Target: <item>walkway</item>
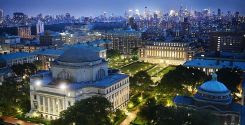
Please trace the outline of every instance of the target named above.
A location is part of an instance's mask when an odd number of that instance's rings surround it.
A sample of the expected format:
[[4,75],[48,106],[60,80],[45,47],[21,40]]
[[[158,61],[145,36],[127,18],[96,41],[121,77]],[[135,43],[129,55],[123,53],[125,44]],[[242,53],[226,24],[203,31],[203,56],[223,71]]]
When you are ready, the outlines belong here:
[[18,118],[4,116],[2,117],[0,118],[2,118],[4,122],[12,124],[26,125],[37,125],[39,124],[32,123],[17,119]]
[[130,112],[126,113],[127,117],[126,118],[120,125],[130,125],[131,122],[134,121],[137,116],[137,113],[140,111],[138,107],[137,109],[132,112]]

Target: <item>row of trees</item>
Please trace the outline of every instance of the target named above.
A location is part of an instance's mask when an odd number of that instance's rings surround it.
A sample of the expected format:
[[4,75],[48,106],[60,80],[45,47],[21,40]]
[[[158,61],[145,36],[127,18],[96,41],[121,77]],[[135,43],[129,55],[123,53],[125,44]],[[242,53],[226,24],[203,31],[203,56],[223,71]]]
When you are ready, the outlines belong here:
[[[13,72],[17,77],[13,76],[5,79],[0,87],[0,115],[21,115],[26,113],[30,111],[30,98],[29,93],[30,95],[29,84],[29,76],[33,74],[37,71],[37,69],[35,65],[31,63],[27,63],[23,64],[13,65],[11,68]],[[23,76],[26,76],[25,79],[22,79]],[[16,80],[20,78],[23,80]]]
[[157,103],[155,99],[154,98],[150,98],[144,106],[142,107],[140,113],[139,111],[139,116],[146,120],[149,123],[147,124],[166,125],[216,125],[221,123],[219,122],[223,122],[213,115],[207,112],[203,111],[198,111],[190,109],[178,107],[165,107],[162,105]]
[[72,106],[71,106],[66,110],[65,110],[60,114],[60,118],[57,120],[52,121],[52,124],[57,125],[68,125],[74,123],[78,125],[110,125],[117,121],[122,117],[125,115],[119,110],[118,110],[115,112],[112,111],[112,106],[111,104],[106,98],[98,96],[95,96],[93,97],[78,101]]
[[5,80],[0,87],[0,115],[11,115],[22,114],[27,113],[30,109],[29,89],[29,85],[27,81],[17,82],[13,79],[15,78],[9,78]]

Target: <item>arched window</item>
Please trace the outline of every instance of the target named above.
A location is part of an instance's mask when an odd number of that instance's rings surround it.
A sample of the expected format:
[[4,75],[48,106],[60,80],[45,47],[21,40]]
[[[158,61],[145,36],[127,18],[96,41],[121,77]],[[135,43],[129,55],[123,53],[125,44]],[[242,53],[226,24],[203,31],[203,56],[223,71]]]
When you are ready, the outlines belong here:
[[105,76],[105,70],[104,69],[100,69],[100,71],[99,69],[96,76],[96,80],[102,80]]
[[64,70],[62,71],[58,74],[58,79],[63,80],[67,80],[71,78],[70,73],[69,73]]

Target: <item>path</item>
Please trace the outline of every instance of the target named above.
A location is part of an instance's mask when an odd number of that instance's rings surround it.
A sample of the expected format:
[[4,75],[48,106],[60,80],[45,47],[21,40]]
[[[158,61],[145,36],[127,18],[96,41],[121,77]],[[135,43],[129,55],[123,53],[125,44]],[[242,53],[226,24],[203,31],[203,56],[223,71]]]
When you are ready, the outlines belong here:
[[0,118],[2,118],[4,122],[12,124],[26,125],[39,125],[37,124],[32,123],[17,119],[18,118],[4,116],[2,117]]
[[129,112],[125,115],[127,115],[126,119],[119,125],[130,125],[131,122],[135,120],[134,119],[137,117],[137,113],[140,111],[138,107],[137,109],[132,112]]

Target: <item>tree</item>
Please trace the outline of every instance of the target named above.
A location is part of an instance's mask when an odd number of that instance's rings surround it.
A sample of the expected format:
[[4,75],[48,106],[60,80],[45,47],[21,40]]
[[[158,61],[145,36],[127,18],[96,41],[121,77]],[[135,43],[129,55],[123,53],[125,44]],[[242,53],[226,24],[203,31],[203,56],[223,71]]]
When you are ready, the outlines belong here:
[[24,82],[17,82],[12,78],[7,78],[3,83],[1,87],[0,85],[0,114],[7,115],[11,115],[22,114],[27,113],[30,109],[30,104],[29,89],[29,85],[23,81]]
[[60,117],[60,119],[53,121],[53,124],[62,125],[68,125],[74,123],[78,124],[79,125],[110,125],[111,123],[109,116],[111,115],[111,104],[106,98],[98,96],[95,96],[90,98],[82,100],[81,100],[77,102],[72,106],[71,106],[66,110],[61,112]]
[[232,91],[230,92],[238,92],[237,85],[238,87],[241,83],[242,77],[241,79],[242,71],[238,69],[224,68],[223,68],[221,69],[217,72],[218,80],[219,81],[225,84],[228,89]]
[[139,71],[139,72],[135,74],[132,78],[130,78],[131,87],[137,90],[142,91],[149,89],[150,85],[154,84],[153,83],[152,79],[151,81],[151,76],[145,71]]
[[185,93],[186,91],[185,89],[183,92],[183,89],[188,88],[192,89],[191,90],[192,95],[193,94],[195,89],[197,86],[198,85],[202,83],[208,79],[208,77],[205,73],[200,70],[192,68],[188,68],[181,66],[177,66],[175,70],[172,70],[165,74],[163,78],[162,78],[160,83],[158,86],[160,92],[163,91],[174,94],[179,93]]
[[158,125],[215,125],[220,124],[221,120],[220,122],[215,115],[208,113],[210,112],[199,110],[201,111],[189,109],[177,107],[166,107],[160,106],[157,111],[156,114],[157,114],[156,123]]
[[137,48],[133,48],[131,53],[132,55],[132,59],[134,60],[138,60],[139,59],[138,54],[139,48],[135,47]]
[[120,52],[116,50],[112,49],[111,50],[107,50],[107,58],[113,59],[121,56]]
[[156,112],[158,108],[160,105],[157,105],[156,100],[153,98],[149,98],[144,106],[142,107],[140,112],[139,113],[140,116],[145,119],[149,121],[155,120],[156,116]]
[[28,75],[29,76],[35,73],[37,70],[36,66],[32,63],[23,63],[25,64],[20,64],[14,65],[11,67],[13,71],[16,75],[21,76]]

